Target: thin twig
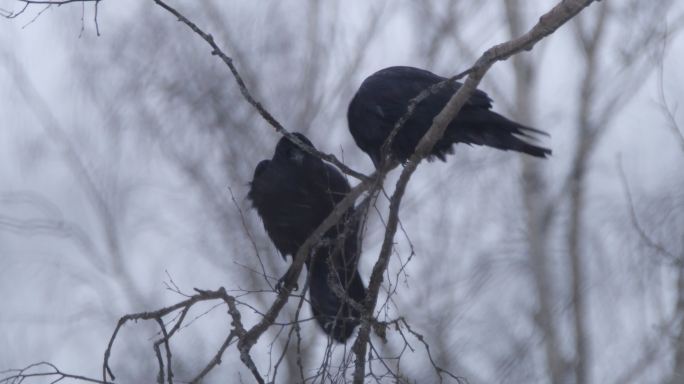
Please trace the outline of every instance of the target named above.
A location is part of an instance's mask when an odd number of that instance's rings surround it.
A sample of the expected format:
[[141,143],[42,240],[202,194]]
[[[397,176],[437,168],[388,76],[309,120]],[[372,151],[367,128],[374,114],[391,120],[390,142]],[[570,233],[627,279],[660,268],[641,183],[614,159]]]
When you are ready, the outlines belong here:
[[234,196],[232,188],[228,187],[232,201],[239,214],[243,228],[247,236],[248,237],[259,262],[262,276],[270,288],[274,289],[273,285],[269,281],[267,272],[263,262],[256,242],[251,232],[248,227],[247,222],[242,210]]
[[681,265],[684,261],[672,252],[667,249],[649,236],[641,224],[635,209],[633,198],[630,190],[629,183],[620,159],[618,159],[617,165],[623,187],[627,201],[631,223],[644,244],[658,253],[664,256],[676,265]]
[[231,343],[234,337],[236,336],[234,331],[231,331],[224,342],[219,349],[212,359],[195,378],[189,382],[192,384],[200,383],[205,376],[215,367],[221,363],[221,359],[223,354],[227,348]]
[[[112,349],[119,331],[127,322],[141,320],[153,320],[159,323],[163,317],[179,310],[183,310],[183,313],[175,325],[168,334],[165,334],[161,342],[167,342],[170,337],[179,329],[186,314],[192,306],[200,302],[220,299],[228,304],[230,314],[233,320],[234,331],[239,335],[244,330],[240,319],[240,315],[235,306],[235,299],[226,293],[225,289],[222,287],[215,291],[205,291],[196,289],[197,293],[189,298],[173,305],[165,307],[155,311],[130,314],[124,316],[120,318],[111,337],[104,354],[102,370],[102,382],[109,383],[108,378],[116,379],[109,364]],[[165,333],[164,326],[161,331]],[[170,350],[167,356],[170,357]]]
[[[98,383],[105,384],[106,382],[80,375],[76,375],[63,372],[57,368],[54,364],[47,362],[40,362],[31,364],[21,369],[12,369],[0,371],[0,376],[5,375],[8,375],[0,378],[0,384],[17,384],[22,382],[27,379],[44,377],[48,378],[57,377],[50,383],[55,383],[65,379],[69,379],[93,383]],[[51,371],[31,372],[30,371],[45,367]]]
[[205,32],[181,13],[161,0],[154,0],[154,2],[175,16],[181,22],[191,29],[210,45],[212,49],[212,55],[218,56],[229,68],[238,85],[241,93],[247,102],[254,107],[264,120],[278,132],[307,152],[333,164],[346,174],[361,180],[367,180],[368,176],[354,170],[349,167],[337,159],[334,155],[321,152],[309,146],[302,142],[295,136],[283,127],[265,108],[262,104],[253,97],[233,62],[232,58],[227,55],[217,44],[212,35]]

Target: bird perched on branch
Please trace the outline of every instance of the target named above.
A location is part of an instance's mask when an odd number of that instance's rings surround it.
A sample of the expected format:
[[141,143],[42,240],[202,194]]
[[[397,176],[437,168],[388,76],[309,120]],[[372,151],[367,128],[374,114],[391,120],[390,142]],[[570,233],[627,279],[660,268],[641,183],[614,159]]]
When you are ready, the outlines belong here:
[[[375,166],[379,166],[382,160],[381,148],[395,125],[407,111],[411,100],[430,87],[447,79],[426,70],[403,66],[384,68],[365,79],[349,105],[347,117],[350,131],[357,145],[370,156]],[[445,162],[445,155],[452,153],[454,144],[459,143],[482,145],[499,149],[516,151],[543,158],[551,154],[549,149],[534,145],[525,140],[540,134],[547,135],[545,132],[519,124],[491,111],[492,101],[486,93],[479,90],[475,90],[455,118],[448,126],[442,138],[437,142],[428,156],[429,161],[435,157]],[[455,81],[447,84],[417,104],[413,113],[398,131],[392,142],[391,153],[396,160],[404,163],[411,155],[420,140],[430,127],[434,118],[463,84]]]
[[[344,198],[350,190],[350,185],[345,178],[337,169],[305,151],[284,136],[277,144],[273,158],[260,162],[256,168],[248,195],[261,218],[268,235],[284,258],[288,255],[294,257],[304,242],[333,210],[336,204]],[[359,240],[360,220],[353,207],[344,213],[337,223],[326,232],[320,242],[313,246],[305,262],[309,275],[309,297],[314,317],[328,335],[340,342],[345,342],[359,323],[361,306],[366,296],[366,291],[357,268],[361,245]],[[296,137],[303,143],[313,148],[311,143],[303,134],[295,133]],[[279,281],[277,288],[288,277],[287,273]]]

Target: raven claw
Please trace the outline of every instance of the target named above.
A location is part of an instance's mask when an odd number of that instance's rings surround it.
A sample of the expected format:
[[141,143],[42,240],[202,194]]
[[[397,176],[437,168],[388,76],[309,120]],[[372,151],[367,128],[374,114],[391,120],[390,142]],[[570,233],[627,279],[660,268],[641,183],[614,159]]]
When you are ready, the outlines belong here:
[[[285,283],[287,276],[284,276],[280,278],[274,287],[276,292],[279,293],[282,291],[284,283]],[[294,283],[294,285],[292,289],[292,291],[298,291],[299,288],[297,283]]]

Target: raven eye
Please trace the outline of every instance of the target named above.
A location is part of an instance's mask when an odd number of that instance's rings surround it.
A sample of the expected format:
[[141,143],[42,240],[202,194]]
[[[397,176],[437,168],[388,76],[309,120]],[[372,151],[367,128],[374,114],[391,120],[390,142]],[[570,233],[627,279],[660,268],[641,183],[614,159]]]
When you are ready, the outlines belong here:
[[293,148],[290,152],[290,159],[294,162],[298,164],[302,164],[304,156],[304,154],[301,150]]

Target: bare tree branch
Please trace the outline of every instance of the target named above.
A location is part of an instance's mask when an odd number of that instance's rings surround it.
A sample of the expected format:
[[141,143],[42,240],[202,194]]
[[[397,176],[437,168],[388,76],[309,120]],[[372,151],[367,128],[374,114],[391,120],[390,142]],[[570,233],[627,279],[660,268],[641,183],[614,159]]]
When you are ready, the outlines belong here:
[[[557,207],[554,201],[539,205],[544,200],[548,187],[545,181],[541,165],[532,159],[522,158],[522,185],[523,201],[526,212],[527,251],[531,273],[537,303],[537,307],[532,315],[532,323],[540,330],[545,357],[546,370],[550,382],[555,384],[563,381],[565,363],[559,339],[559,331],[554,321],[552,279],[549,266],[550,264],[547,243],[550,220]],[[515,78],[515,108],[514,117],[523,124],[533,124],[534,92],[536,84],[538,65],[529,56],[517,55],[512,58]],[[506,0],[504,4],[508,23],[509,35],[513,38],[523,33],[524,2],[519,0]]]
[[0,371],[0,384],[10,384],[23,383],[26,379],[37,378],[47,378],[52,379],[51,383],[55,383],[62,380],[67,379],[93,383],[100,383],[105,384],[106,382],[80,375],[66,373],[58,369],[54,364],[47,362],[40,362],[32,364],[21,369],[11,369],[3,371]]
[[634,203],[628,180],[621,162],[619,158],[617,163],[618,170],[625,194],[629,211],[630,220],[639,237],[643,243],[665,257],[669,261],[681,267],[684,263],[684,260],[673,252],[667,249],[649,236],[644,228],[641,224],[635,209]]
[[667,39],[670,34],[666,34],[663,39],[662,49],[660,51],[658,61],[659,59],[658,74],[658,96],[661,109],[668,121],[668,126],[676,138],[682,152],[684,154],[684,132],[680,127],[675,117],[674,112],[668,101],[665,93],[664,78],[664,63],[665,49],[667,45]]
[[[163,383],[165,375],[163,368],[163,361],[159,353],[158,346],[163,343],[167,353],[167,377],[170,383],[172,382],[171,353],[168,347],[168,341],[180,328],[190,308],[201,301],[222,300],[228,307],[228,312],[232,319],[232,324],[234,328],[231,332],[223,346],[219,349],[219,353],[211,360],[194,381],[199,381],[210,370],[220,362],[220,357],[234,336],[240,337],[244,335],[245,331],[241,321],[241,315],[236,306],[234,297],[227,294],[223,287],[215,291],[196,290],[196,294],[181,302],[155,311],[125,315],[118,321],[104,354],[102,370],[102,382],[107,383],[109,378],[116,379],[109,364],[112,348],[119,331],[127,322],[141,320],[155,320],[160,326],[163,337],[154,343],[160,367],[158,381]],[[180,310],[181,314],[170,331],[166,332],[163,317]],[[250,356],[246,353],[240,355],[243,361],[253,373],[259,382],[263,382]]]
[[[504,60],[519,52],[532,49],[536,43],[553,32],[594,1],[592,0],[564,0],[540,18],[540,20],[532,29],[522,36],[491,48],[486,51],[468,71],[468,77],[461,88],[454,95],[442,110],[434,119],[431,127],[421,139],[412,155],[409,159],[398,180],[390,202],[390,212],[381,252],[373,269],[366,302],[365,320],[362,324],[359,334],[352,348],[356,356],[354,376],[354,382],[358,384],[363,383],[364,378],[366,351],[370,333],[370,316],[373,312],[376,303],[380,285],[383,279],[383,274],[387,267],[393,244],[393,240],[397,227],[399,207],[408,181],[418,165],[428,154],[437,141],[441,138],[448,125],[458,113],[487,71],[495,62]],[[392,141],[390,136],[385,143]]]
[[594,25],[586,32],[581,26],[581,18],[576,19],[575,30],[583,49],[585,62],[584,75],[581,87],[580,104],[578,114],[578,143],[575,156],[574,171],[570,185],[570,201],[571,205],[568,238],[569,259],[571,268],[571,283],[575,353],[574,368],[575,379],[578,384],[585,384],[589,380],[590,374],[587,361],[591,359],[588,338],[588,315],[589,307],[586,301],[584,284],[587,278],[584,266],[582,243],[582,214],[584,210],[585,198],[584,178],[591,151],[596,142],[595,138],[598,131],[590,122],[595,92],[595,79],[598,74],[598,54],[597,50],[603,40],[607,17],[608,3],[604,1],[599,7],[599,12]]
[[264,119],[269,124],[279,133],[291,140],[307,152],[327,161],[332,163],[345,173],[360,180],[366,180],[368,176],[353,170],[340,161],[333,154],[326,154],[308,146],[300,141],[280,124],[265,108],[265,107],[252,96],[234,64],[232,59],[224,53],[214,40],[213,36],[205,32],[175,9],[161,0],[154,0],[154,2],[178,18],[178,20],[190,28],[204,40],[209,44],[212,49],[212,55],[216,55],[228,66],[236,81],[243,96],[248,103],[253,106]]
[[[217,56],[228,66],[240,89],[242,96],[277,132],[291,139],[308,152],[336,165],[346,173],[362,181],[342,200],[299,249],[293,260],[284,287],[266,311],[256,311],[262,318],[251,327],[244,327],[237,306],[241,304],[222,288],[216,291],[201,291],[179,303],[156,311],[126,315],[120,319],[112,335],[104,355],[102,371],[104,383],[108,378],[115,379],[110,366],[111,350],[120,328],[130,320],[154,320],[160,327],[161,338],[153,342],[159,367],[158,382],[173,383],[172,354],[169,340],[182,326],[191,307],[201,301],[220,300],[227,305],[233,328],[215,355],[192,382],[199,382],[220,362],[224,353],[231,344],[235,342],[242,361],[252,374],[257,382],[264,383],[270,374],[262,375],[254,364],[251,349],[271,326],[281,326],[276,322],[281,311],[289,299],[297,278],[312,250],[319,245],[324,233],[335,224],[363,193],[367,193],[366,199],[372,199],[381,188],[385,177],[397,164],[391,161],[387,149],[396,133],[420,100],[438,88],[427,89],[412,101],[405,115],[395,126],[384,147],[385,160],[374,174],[366,176],[347,167],[333,155],[324,154],[306,146],[288,132],[251,94],[231,58],[222,51],[211,35],[205,32],[178,11],[161,0],[154,0],[156,4],[172,14],[202,38],[212,49],[212,54]],[[541,17],[539,22],[529,31],[521,36],[487,50],[472,67],[446,81],[453,81],[468,74],[465,83],[433,121],[432,126],[421,140],[400,175],[390,200],[389,216],[381,250],[372,272],[367,299],[363,304],[363,320],[358,336],[352,348],[355,364],[353,375],[355,382],[360,383],[366,378],[366,367],[373,374],[372,356],[379,356],[370,339],[371,328],[379,329],[374,314],[382,284],[393,252],[395,235],[400,224],[399,217],[400,206],[409,181],[418,166],[442,136],[448,124],[457,114],[487,72],[495,62],[504,60],[523,50],[531,50],[538,41],[553,33],[562,25],[590,4],[593,0],[563,0],[550,11]],[[403,326],[425,346],[430,361],[440,377],[444,375],[457,380],[461,379],[437,366],[427,344],[420,333],[415,332],[404,320]],[[318,373],[323,377],[334,377],[328,370],[329,358],[328,353]],[[169,330],[163,317],[175,314]],[[296,314],[293,332],[299,333]],[[301,377],[305,370],[300,366]],[[391,368],[381,361],[390,372]]]

